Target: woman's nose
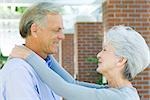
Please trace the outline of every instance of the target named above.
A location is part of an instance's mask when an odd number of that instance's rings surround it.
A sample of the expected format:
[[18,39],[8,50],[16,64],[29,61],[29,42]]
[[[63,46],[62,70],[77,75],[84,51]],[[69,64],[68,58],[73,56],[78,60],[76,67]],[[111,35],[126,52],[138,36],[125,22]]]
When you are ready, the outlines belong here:
[[100,57],[101,59],[101,53],[100,51],[97,55],[98,60]]

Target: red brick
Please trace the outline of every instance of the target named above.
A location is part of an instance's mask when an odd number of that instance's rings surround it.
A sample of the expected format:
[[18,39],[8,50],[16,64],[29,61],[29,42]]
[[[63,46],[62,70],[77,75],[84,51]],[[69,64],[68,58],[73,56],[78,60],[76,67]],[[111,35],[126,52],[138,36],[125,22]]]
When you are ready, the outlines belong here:
[[144,95],[144,98],[150,98],[150,95]]
[[144,86],[144,89],[149,89],[150,91],[150,86]]
[[108,3],[111,4],[120,4],[122,2],[119,0],[108,0]]
[[[103,27],[101,23],[94,22],[92,23],[83,23],[79,22],[81,23],[76,23],[77,28],[78,32],[76,34],[78,37],[77,44],[78,42],[78,71],[79,71],[78,75],[78,79],[83,81],[96,82],[96,80],[98,77],[98,75],[95,69],[96,69],[97,65],[96,63],[91,63],[86,61],[87,58],[90,57],[96,57],[96,55],[99,51],[101,48],[102,40],[101,42],[103,35],[101,34],[103,34],[102,30]],[[81,26],[85,28],[84,29],[78,30],[78,24],[83,25]],[[96,78],[93,78],[94,77]]]
[[134,2],[134,0],[124,0],[121,2],[125,5],[126,4],[133,4]]
[[74,57],[73,59],[74,55],[74,35],[72,34],[65,34],[65,40],[62,41],[62,64],[65,69],[73,76],[74,74]]

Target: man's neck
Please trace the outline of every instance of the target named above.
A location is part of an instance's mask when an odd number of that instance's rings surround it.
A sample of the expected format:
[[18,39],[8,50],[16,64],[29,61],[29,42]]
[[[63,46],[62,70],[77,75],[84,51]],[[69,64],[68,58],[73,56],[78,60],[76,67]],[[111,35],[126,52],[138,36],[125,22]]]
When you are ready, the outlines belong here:
[[48,55],[43,52],[42,51],[40,48],[40,46],[35,45],[35,43],[28,41],[26,41],[25,46],[30,49],[42,58],[45,59]]

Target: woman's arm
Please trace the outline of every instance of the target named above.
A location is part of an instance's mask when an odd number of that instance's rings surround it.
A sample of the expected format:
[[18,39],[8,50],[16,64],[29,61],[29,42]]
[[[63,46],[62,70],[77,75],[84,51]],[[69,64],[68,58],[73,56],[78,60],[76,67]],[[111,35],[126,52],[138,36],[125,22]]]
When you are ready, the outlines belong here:
[[[49,55],[50,61],[49,67],[54,71],[66,81],[70,83],[75,83],[75,79],[62,67],[52,55]],[[40,61],[37,62],[38,64],[42,62]]]
[[[67,82],[56,73],[48,67],[44,60],[37,55],[33,53],[31,53],[25,60],[30,64],[31,64],[33,68],[38,74],[41,80],[48,85],[48,87],[52,89],[54,92],[68,100],[138,100],[136,99],[129,98],[131,93],[135,94],[133,92],[127,93],[128,90],[124,92],[122,91],[124,90],[114,89],[116,88],[108,89],[110,88],[106,89],[105,88],[101,89],[90,88],[82,86],[76,84],[72,84]],[[37,61],[41,61],[42,62],[38,64]],[[125,98],[122,98],[123,97]]]
[[[27,50],[21,49],[23,50],[19,49],[20,50],[13,50],[13,52],[11,54],[12,57],[17,57],[25,59],[33,68],[37,73],[43,82],[45,82],[48,86],[50,88],[56,93],[61,96],[68,100],[140,100],[135,97],[136,96],[131,96],[131,94],[135,95],[136,94],[137,96],[137,92],[135,91],[131,88],[120,89],[111,88],[105,89],[106,88],[101,89],[97,89],[85,87],[74,84],[69,83],[67,82],[56,73],[48,67],[48,66],[43,59],[30,50],[26,49]],[[41,63],[39,64],[37,64],[37,61],[41,61]]]
[[[83,86],[93,88],[97,88],[98,89],[106,87],[107,86],[95,84],[92,83],[82,82],[76,80],[62,67],[52,55],[49,55],[50,61],[50,63],[49,67],[54,71],[66,81],[73,84],[77,84]],[[35,62],[38,63],[38,64],[42,62],[40,61]]]
[[[80,82],[75,80],[62,66],[56,61],[54,57],[50,55],[50,57],[49,55],[51,62],[50,60],[50,65],[49,67],[59,75],[66,81],[73,84],[77,84],[83,86],[93,88],[95,88],[100,89],[98,88],[103,88],[106,86],[94,84],[85,82]],[[33,51],[26,47],[22,45],[20,46],[15,46],[12,51],[9,58],[13,57],[17,57],[25,59],[26,57],[32,53],[33,57],[35,57],[36,60],[36,56],[33,55],[38,55],[33,52]],[[44,63],[40,60],[37,60],[36,63],[40,65],[40,63]],[[31,61],[28,62],[32,63],[32,59]]]
[[[43,82],[45,82],[48,86],[50,88],[56,93],[61,96],[68,100],[97,100],[97,95],[96,97],[95,90],[97,89],[89,88],[88,88],[81,86],[73,84],[67,82],[52,70],[49,68],[48,67],[44,60],[37,55],[32,53],[33,54],[31,54],[25,59],[28,63],[32,65],[33,69],[37,72]],[[41,61],[41,63],[36,63],[39,61]],[[100,98],[99,100],[101,100]]]

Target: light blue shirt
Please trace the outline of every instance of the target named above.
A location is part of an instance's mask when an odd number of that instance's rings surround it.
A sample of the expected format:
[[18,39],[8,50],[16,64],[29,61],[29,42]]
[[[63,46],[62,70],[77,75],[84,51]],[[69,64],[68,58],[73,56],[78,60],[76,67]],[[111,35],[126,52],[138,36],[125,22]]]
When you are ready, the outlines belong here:
[[15,58],[8,60],[4,67],[2,69],[0,73],[0,78],[1,76],[0,83],[0,100],[60,100],[60,96],[56,95],[48,86],[41,81],[39,77],[30,65],[25,61],[19,58]]

